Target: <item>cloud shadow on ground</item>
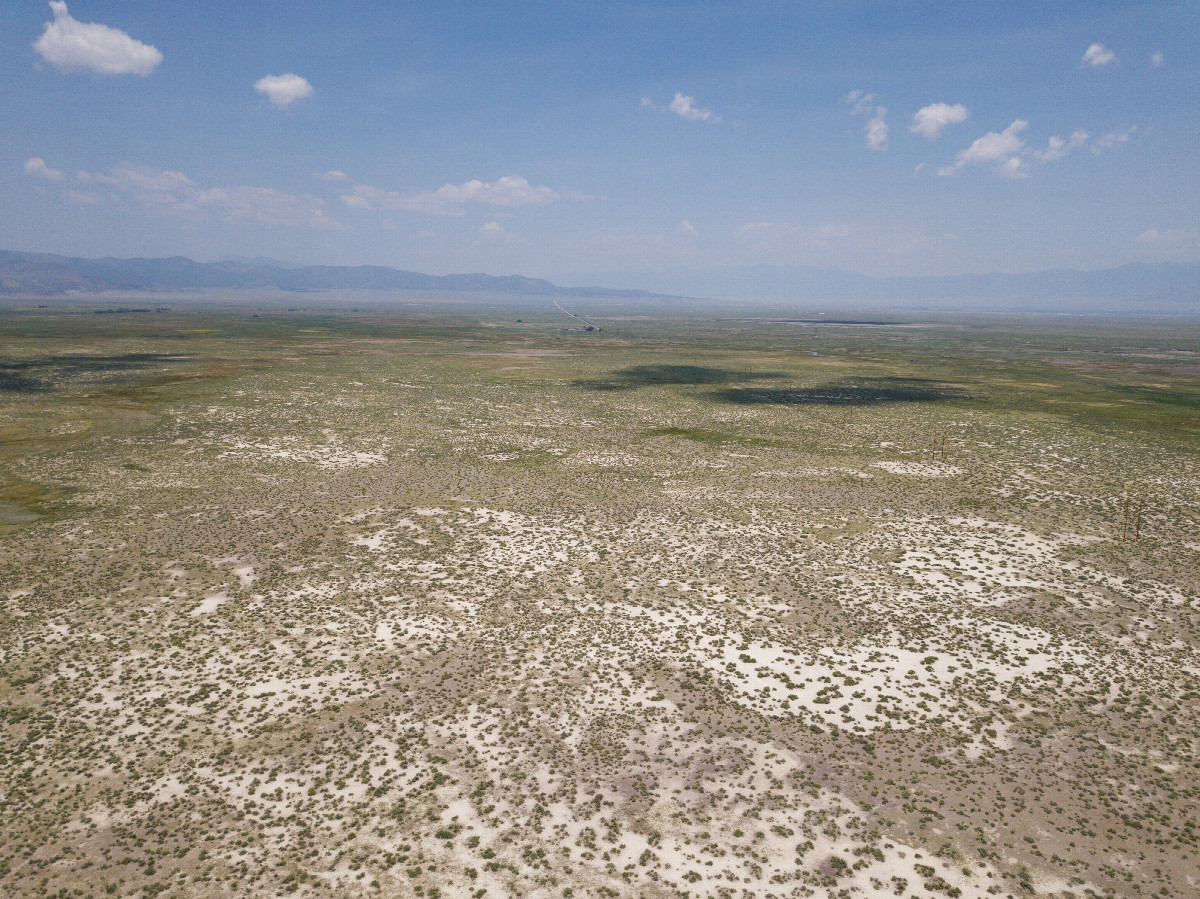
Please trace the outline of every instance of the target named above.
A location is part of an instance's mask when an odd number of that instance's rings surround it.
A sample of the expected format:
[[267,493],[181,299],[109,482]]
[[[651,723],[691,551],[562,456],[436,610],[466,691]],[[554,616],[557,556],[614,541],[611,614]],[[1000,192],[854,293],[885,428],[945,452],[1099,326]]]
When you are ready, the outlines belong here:
[[66,382],[86,377],[101,378],[144,370],[154,365],[187,361],[187,356],[152,353],[126,353],[113,355],[66,354],[0,363],[0,392],[15,393],[36,393],[50,391]]
[[713,400],[734,405],[800,405],[859,406],[889,403],[919,403],[942,402],[966,399],[969,395],[959,386],[922,378],[883,377],[879,378],[854,378],[807,387],[729,387],[708,393]]
[[785,377],[781,372],[759,372],[703,366],[668,364],[651,364],[634,366],[612,372],[609,377],[577,380],[573,384],[579,388],[596,391],[625,391],[651,386],[690,386],[728,384],[735,381],[777,379]]

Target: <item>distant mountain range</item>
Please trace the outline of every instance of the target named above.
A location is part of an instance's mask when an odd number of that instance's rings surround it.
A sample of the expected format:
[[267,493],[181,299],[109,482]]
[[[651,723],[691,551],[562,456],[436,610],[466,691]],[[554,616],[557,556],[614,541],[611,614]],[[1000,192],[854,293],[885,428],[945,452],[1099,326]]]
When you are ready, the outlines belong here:
[[1056,270],[1022,274],[994,274],[875,278],[842,270],[765,265],[704,271],[642,272],[613,272],[596,278],[611,283],[637,283],[640,289],[571,288],[517,275],[501,277],[479,274],[430,275],[380,266],[304,266],[260,258],[201,263],[185,258],[83,259],[46,254],[0,251],[0,295],[37,296],[202,289],[310,291],[342,290],[471,292],[475,293],[637,299],[697,297],[789,304],[799,302],[934,309],[1129,312],[1200,312],[1200,265],[1176,263],[1134,264],[1094,271]]
[[653,296],[643,291],[593,288],[565,289],[544,280],[513,275],[502,277],[479,274],[430,275],[380,266],[299,266],[261,258],[202,263],[184,257],[119,259],[115,258],[87,259],[35,253],[0,251],[0,295],[29,296],[54,296],[111,292],[173,291],[196,289],[276,289],[289,291],[360,290],[387,291],[448,291],[523,295],[623,297]]

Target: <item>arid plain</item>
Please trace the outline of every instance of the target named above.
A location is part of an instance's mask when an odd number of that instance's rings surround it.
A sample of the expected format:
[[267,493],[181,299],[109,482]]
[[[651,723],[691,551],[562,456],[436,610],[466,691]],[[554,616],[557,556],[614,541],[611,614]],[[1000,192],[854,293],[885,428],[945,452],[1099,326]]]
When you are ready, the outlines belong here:
[[832,897],[1200,896],[1200,325],[1184,319],[905,315],[844,322],[765,310],[645,310],[551,301],[334,305],[308,296],[238,308],[142,299],[109,307],[8,305],[0,316],[0,893],[13,896]]

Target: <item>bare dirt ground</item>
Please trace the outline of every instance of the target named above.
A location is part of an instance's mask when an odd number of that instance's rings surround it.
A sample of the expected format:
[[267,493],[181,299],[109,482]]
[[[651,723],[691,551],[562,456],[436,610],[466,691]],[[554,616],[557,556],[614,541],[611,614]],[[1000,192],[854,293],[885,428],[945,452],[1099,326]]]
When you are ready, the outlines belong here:
[[1200,583],[1200,409],[1195,388],[1200,330],[1194,323],[949,319],[887,327],[627,317],[571,307],[602,330],[584,333],[554,308],[497,309],[415,307],[363,314],[247,309],[119,316],[13,307],[0,314],[0,894],[15,896],[801,897],[1200,896]]

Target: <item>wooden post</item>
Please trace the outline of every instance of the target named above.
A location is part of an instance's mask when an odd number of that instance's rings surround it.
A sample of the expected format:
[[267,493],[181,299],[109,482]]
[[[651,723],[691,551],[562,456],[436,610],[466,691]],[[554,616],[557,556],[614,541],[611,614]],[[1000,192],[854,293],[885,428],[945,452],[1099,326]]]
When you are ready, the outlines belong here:
[[946,436],[944,431],[934,433],[931,439],[931,460],[944,462],[946,458],[946,452],[945,448]]

